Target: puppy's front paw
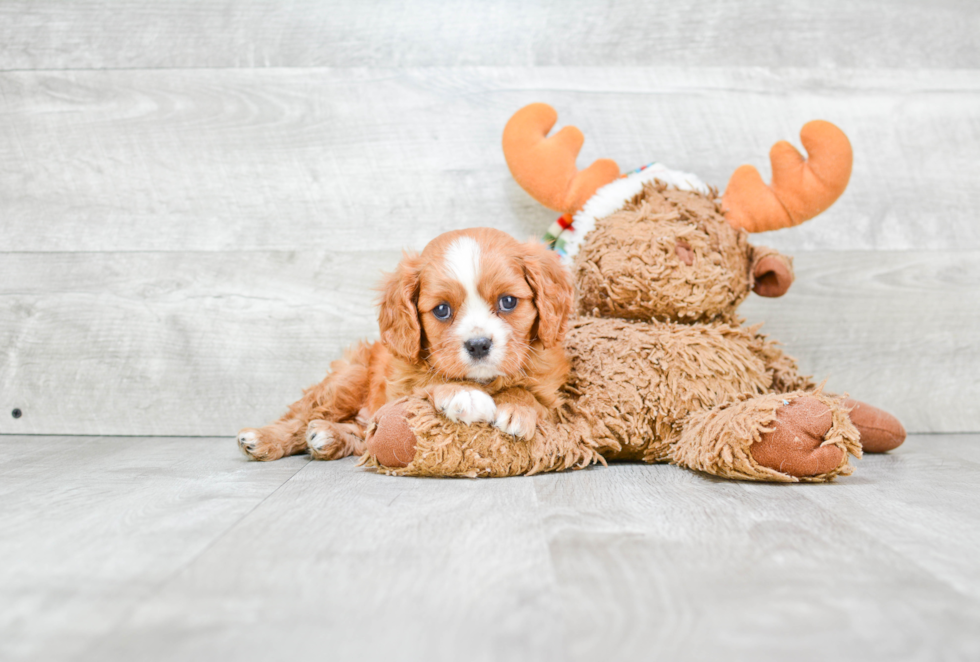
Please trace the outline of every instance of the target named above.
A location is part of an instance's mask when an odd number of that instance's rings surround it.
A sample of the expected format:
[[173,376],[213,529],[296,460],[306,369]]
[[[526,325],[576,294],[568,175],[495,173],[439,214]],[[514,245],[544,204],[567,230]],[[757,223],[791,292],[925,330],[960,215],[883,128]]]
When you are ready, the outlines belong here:
[[498,406],[494,422],[494,426],[506,433],[521,439],[527,440],[533,437],[536,428],[537,414],[533,408],[513,403],[506,403]]
[[448,418],[453,421],[460,421],[467,424],[478,422],[493,422],[496,414],[496,405],[493,399],[485,392],[475,389],[447,388],[436,390],[434,401],[437,408]]

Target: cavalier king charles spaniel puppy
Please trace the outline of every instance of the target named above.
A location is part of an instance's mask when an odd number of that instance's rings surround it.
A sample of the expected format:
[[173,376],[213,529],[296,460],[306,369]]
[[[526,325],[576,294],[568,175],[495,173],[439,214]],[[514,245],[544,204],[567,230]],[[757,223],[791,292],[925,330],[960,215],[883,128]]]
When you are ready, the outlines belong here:
[[315,459],[335,459],[363,452],[365,431],[374,413],[387,402],[406,395],[426,396],[447,418],[469,424],[488,423],[518,438],[532,438],[539,417],[548,416],[559,400],[558,392],[570,369],[562,345],[574,296],[571,278],[556,254],[538,243],[522,244],[497,229],[479,228],[445,233],[430,242],[420,254],[406,254],[395,272],[386,276],[381,289],[379,323],[382,340],[350,347],[344,359],[333,363],[328,377],[305,393],[281,419],[263,428],[241,430],[237,439],[241,449],[250,459],[271,460],[308,450]]

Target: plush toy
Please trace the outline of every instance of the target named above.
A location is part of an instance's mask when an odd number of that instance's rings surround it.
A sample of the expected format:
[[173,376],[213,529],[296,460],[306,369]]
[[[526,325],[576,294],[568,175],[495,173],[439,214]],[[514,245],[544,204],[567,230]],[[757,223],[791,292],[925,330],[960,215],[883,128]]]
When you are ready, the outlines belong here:
[[614,162],[602,159],[581,172],[574,165],[584,137],[572,126],[546,138],[558,116],[547,104],[533,104],[517,112],[506,125],[502,145],[515,181],[540,202],[564,214],[548,237],[570,265],[576,285],[578,315],[572,322],[565,343],[572,366],[563,401],[551,420],[540,419],[534,438],[523,442],[487,424],[451,423],[422,398],[402,398],[383,407],[369,431],[363,463],[390,474],[425,476],[505,476],[575,468],[609,460],[668,462],[722,477],[766,481],[826,481],[851,472],[848,453],[884,452],[901,444],[906,434],[898,420],[877,408],[825,392],[797,370],[797,364],[754,326],[744,327],[735,310],[751,291],[770,298],[783,295],[793,281],[792,261],[772,249],[750,245],[747,233],[793,226],[821,213],[843,193],[850,176],[852,158],[849,140],[829,122],[808,122],[800,136],[810,158],[806,160],[789,143],[779,142],[771,150],[772,186],[765,185],[755,168],[743,166],[733,174],[722,200],[696,177],[655,164],[621,177]]

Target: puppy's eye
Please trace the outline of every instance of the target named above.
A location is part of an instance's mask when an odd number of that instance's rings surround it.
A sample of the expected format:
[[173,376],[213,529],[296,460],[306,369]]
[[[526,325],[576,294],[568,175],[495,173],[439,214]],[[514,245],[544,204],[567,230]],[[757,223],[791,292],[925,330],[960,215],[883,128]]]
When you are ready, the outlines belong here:
[[450,306],[446,303],[442,303],[437,306],[431,311],[434,316],[439,320],[444,321],[448,319],[452,314],[452,310]]
[[498,300],[498,309],[503,312],[509,312],[514,310],[518,302],[517,298],[510,295],[503,295]]

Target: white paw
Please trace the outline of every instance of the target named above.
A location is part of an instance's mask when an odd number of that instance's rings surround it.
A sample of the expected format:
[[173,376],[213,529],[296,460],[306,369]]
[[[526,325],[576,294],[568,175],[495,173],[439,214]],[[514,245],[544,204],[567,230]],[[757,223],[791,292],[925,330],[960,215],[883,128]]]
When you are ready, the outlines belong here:
[[496,410],[498,411],[493,425],[505,433],[523,439],[529,439],[534,436],[536,425],[536,414],[533,409],[511,405],[503,405]]
[[496,415],[496,404],[490,396],[482,391],[474,389],[456,390],[453,395],[441,401],[436,402],[437,408],[441,410],[447,418],[453,421],[458,421],[468,424],[479,422],[493,422]]
[[309,449],[314,452],[319,451],[335,441],[334,433],[328,426],[320,427],[317,421],[312,421],[308,426],[306,433],[306,439]]
[[253,457],[258,446],[259,438],[255,431],[247,430],[242,430],[237,437],[237,443],[240,450],[248,457]]

